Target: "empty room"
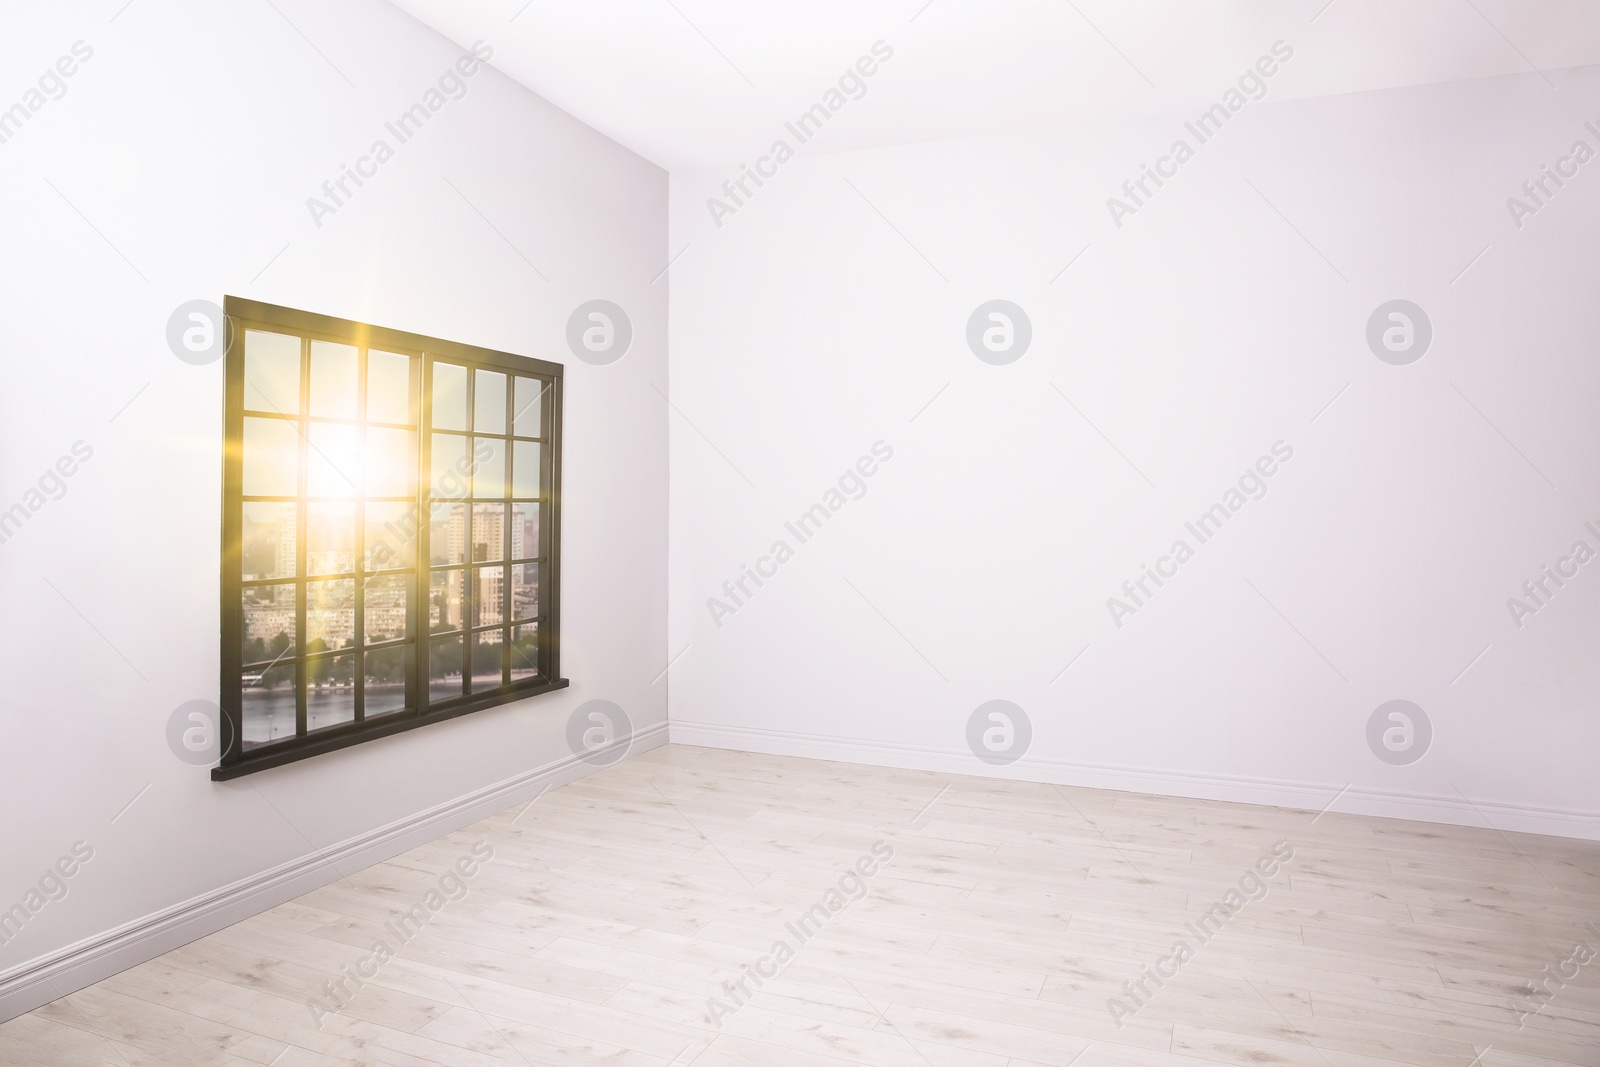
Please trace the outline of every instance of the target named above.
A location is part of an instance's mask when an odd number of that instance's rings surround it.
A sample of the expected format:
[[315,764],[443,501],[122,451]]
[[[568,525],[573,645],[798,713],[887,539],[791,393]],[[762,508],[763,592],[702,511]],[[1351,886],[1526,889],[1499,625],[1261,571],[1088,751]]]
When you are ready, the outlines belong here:
[[1600,7],[1586,0],[835,0],[761,5],[718,0],[18,0],[0,5],[0,338],[0,646],[8,678],[0,761],[0,1067],[1600,1067],[1600,257]]

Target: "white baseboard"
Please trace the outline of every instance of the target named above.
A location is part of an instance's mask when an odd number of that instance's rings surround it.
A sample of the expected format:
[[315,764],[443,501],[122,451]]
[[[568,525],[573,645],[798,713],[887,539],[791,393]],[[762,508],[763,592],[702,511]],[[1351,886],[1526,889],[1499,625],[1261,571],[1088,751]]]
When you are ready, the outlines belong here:
[[1116,790],[1130,792],[1321,811],[1331,804],[1333,813],[1366,815],[1600,841],[1600,813],[1545,809],[1451,797],[1418,795],[1346,786],[1084,764],[1027,757],[1005,767],[989,767],[973,759],[970,753],[878,741],[830,737],[780,730],[734,726],[672,719],[669,723],[671,743],[909,769]]
[[[569,756],[360,835],[0,972],[0,1023],[10,1019],[337,880],[341,872],[370,866],[486,818],[545,791],[580,779],[599,768],[574,756]],[[664,722],[634,732],[629,756],[666,745],[668,729]]]

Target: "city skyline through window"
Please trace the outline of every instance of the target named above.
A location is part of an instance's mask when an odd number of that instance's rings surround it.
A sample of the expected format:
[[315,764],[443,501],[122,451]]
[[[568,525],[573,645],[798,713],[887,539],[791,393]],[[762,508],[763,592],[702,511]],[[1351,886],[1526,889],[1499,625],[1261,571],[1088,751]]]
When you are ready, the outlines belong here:
[[[237,319],[229,359],[230,486],[225,536],[226,583],[236,589],[233,650],[225,648],[224,707],[236,727],[235,758],[329,734],[438,711],[555,680],[546,590],[554,541],[551,517],[558,376],[538,361],[449,345],[348,324],[349,331],[290,327],[295,313],[284,311],[289,322]],[[308,316],[318,327],[340,321]]]

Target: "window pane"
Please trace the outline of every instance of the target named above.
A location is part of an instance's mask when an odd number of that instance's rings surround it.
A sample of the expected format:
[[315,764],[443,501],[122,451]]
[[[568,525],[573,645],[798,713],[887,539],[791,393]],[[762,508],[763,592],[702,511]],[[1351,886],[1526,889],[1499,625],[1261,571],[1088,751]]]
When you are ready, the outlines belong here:
[[346,579],[308,583],[306,590],[306,649],[308,653],[347,648],[354,644],[354,581]]
[[411,567],[414,563],[418,524],[415,505],[401,502],[366,503],[365,553],[364,566],[366,570],[385,570]]
[[503,621],[504,566],[473,568],[472,607],[472,623],[474,627],[497,624]]
[[512,630],[512,642],[509,650],[510,656],[510,674],[512,682],[538,675],[538,623],[515,626]]
[[506,497],[505,444],[503,440],[476,437],[473,442],[474,480],[473,496],[484,498],[501,498]]
[[413,644],[368,652],[364,658],[364,716],[370,718],[405,709],[406,679],[409,674]]
[[367,580],[364,589],[364,640],[369,644],[401,639],[409,636],[409,575],[391,575]]
[[365,417],[368,421],[412,425],[411,408],[411,357],[403,355],[373,350],[368,352],[367,404]]
[[463,694],[462,661],[462,636],[431,641],[429,699],[431,703],[459,696]]
[[462,499],[468,496],[469,481],[468,442],[466,438],[441,434],[433,434],[431,448],[431,495],[446,499]]
[[257,503],[243,503],[241,548],[242,578],[246,581],[296,576],[298,507],[295,503]]
[[537,618],[539,614],[539,564],[530,563],[512,566],[512,601],[513,619],[519,621]]
[[286,654],[293,655],[296,630],[295,586],[291,583],[246,588],[242,593],[243,633],[243,663],[258,664],[277,660]]
[[430,510],[430,565],[442,566],[465,563],[466,525],[466,504],[433,503]]
[[478,369],[475,374],[474,405],[474,429],[478,432],[492,434],[504,434],[506,423],[505,407],[506,403],[506,375],[500,372]]
[[296,667],[291,661],[263,673],[246,670],[241,678],[242,712],[242,744],[245,749],[294,736],[296,728]]
[[361,460],[360,431],[358,427],[332,424],[312,424],[309,433],[307,480],[308,492],[310,496],[354,496],[360,494]]
[[429,610],[429,630],[433,633],[461,629],[463,578],[463,571],[459,570],[433,572],[430,579]]
[[505,504],[473,504],[471,532],[474,562],[491,562],[504,559],[504,534]]
[[307,574],[312,575],[351,573],[355,568],[355,559],[357,506],[351,503],[311,503],[309,507],[307,530]]
[[308,732],[352,721],[355,717],[354,653],[314,659],[307,662],[308,683],[307,688],[307,724]]
[[244,393],[244,409],[298,416],[300,399],[301,345],[300,337],[250,330],[246,334]]
[[516,441],[512,443],[514,450],[512,470],[512,495],[519,498],[530,498],[539,496],[541,486],[541,470],[540,463],[541,445],[532,442]]
[[418,461],[412,433],[404,430],[370,427],[365,430],[365,496],[370,497],[408,497],[414,495],[414,473]]
[[358,351],[354,346],[323,341],[311,341],[310,402],[310,415],[354,420],[358,417]]
[[511,521],[509,545],[512,558],[519,559],[533,558],[539,556],[539,513],[540,505],[531,503],[519,503],[511,505]]
[[433,366],[432,407],[432,426],[439,429],[467,430],[467,371],[465,367],[450,364],[435,362]]
[[505,647],[503,643],[503,630],[498,629],[473,635],[471,689],[474,693],[500,688],[503,683],[503,664]]
[[246,417],[243,422],[243,494],[247,496],[296,496],[298,492],[298,424],[284,420]]
[[519,377],[515,378],[514,396],[514,432],[516,436],[537,437],[541,435],[542,415],[542,405],[541,400],[543,383],[537,379]]

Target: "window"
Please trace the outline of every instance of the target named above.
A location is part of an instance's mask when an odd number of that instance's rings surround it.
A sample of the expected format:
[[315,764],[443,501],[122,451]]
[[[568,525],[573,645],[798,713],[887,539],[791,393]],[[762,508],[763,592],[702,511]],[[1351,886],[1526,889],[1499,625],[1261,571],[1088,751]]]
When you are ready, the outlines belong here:
[[229,297],[224,305],[232,332],[226,359],[221,709],[225,723],[223,757],[212,778],[226,779],[567,686],[559,671],[559,523],[562,366],[552,363]]

